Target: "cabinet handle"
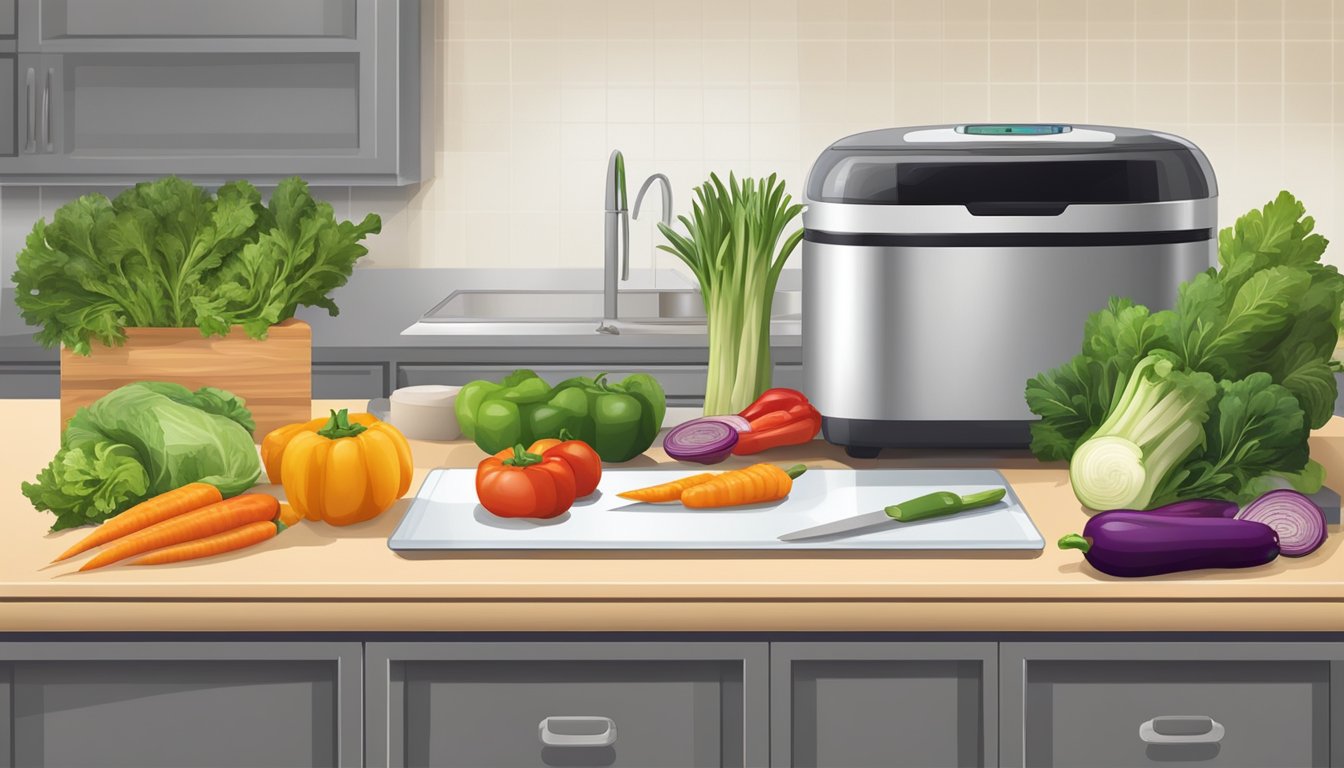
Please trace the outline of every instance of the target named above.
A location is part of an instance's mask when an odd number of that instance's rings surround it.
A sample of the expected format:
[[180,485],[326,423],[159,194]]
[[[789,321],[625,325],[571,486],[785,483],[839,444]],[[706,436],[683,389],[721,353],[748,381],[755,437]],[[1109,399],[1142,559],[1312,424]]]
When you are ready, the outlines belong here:
[[27,121],[26,129],[25,153],[32,154],[36,152],[36,118],[37,106],[36,101],[35,78],[36,74],[34,68],[29,67],[26,72]]
[[1139,735],[1142,741],[1149,744],[1218,744],[1225,734],[1225,727],[1208,716],[1159,716],[1144,722],[1139,729]]
[[44,151],[51,153],[54,149],[51,139],[51,93],[54,70],[50,67],[46,73],[43,94],[42,112],[43,128],[43,137]]
[[[617,739],[617,732],[614,722],[611,718],[598,716],[552,716],[543,719],[539,725],[539,738],[544,745],[554,747],[605,747],[613,745]],[[576,735],[570,734],[557,734],[551,730],[551,723],[559,724],[566,723],[575,724],[579,723],[606,726],[601,733]]]

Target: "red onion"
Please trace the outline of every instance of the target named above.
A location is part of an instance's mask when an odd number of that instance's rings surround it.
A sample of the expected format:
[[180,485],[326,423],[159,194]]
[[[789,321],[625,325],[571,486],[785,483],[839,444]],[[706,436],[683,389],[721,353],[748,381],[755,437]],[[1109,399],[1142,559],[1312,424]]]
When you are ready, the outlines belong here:
[[696,420],[711,420],[720,421],[731,427],[738,433],[751,431],[750,422],[745,418],[736,414],[729,414],[725,415],[720,415],[703,417]]
[[721,417],[705,417],[686,422],[670,430],[663,440],[663,447],[668,456],[676,460],[707,464],[714,464],[722,461],[730,455],[738,440],[738,431]]
[[1236,515],[1237,519],[1254,521],[1270,526],[1278,535],[1282,556],[1299,557],[1313,552],[1323,544],[1327,535],[1325,518],[1322,510],[1305,495],[1290,489],[1280,489],[1267,492],[1249,504]]

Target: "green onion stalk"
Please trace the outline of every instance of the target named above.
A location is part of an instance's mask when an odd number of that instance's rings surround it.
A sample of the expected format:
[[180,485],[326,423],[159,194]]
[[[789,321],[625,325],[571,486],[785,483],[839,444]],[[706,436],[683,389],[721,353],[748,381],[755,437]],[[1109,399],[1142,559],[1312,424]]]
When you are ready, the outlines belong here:
[[658,225],[668,243],[658,247],[678,257],[689,267],[698,280],[707,318],[709,341],[709,358],[704,415],[720,415],[740,412],[771,386],[770,327],[773,297],[782,268],[803,237],[801,227],[782,239],[785,228],[803,210],[785,191],[785,184],[774,175],[759,181],[747,177],[739,181],[731,173],[727,187],[716,174],[696,189],[692,215],[678,217],[687,232],[684,236],[665,225]]

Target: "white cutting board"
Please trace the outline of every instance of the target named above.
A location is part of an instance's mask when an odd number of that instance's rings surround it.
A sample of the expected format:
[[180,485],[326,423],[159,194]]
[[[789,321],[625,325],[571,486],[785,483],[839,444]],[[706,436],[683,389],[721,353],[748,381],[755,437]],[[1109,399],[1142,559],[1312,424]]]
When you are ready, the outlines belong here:
[[[1001,473],[988,469],[811,469],[795,480],[789,498],[767,504],[693,511],[678,504],[642,504],[619,498],[615,493],[671,481],[695,474],[696,470],[604,469],[598,492],[577,502],[568,512],[549,520],[498,518],[479,505],[476,498],[473,469],[438,469],[431,471],[388,543],[392,550],[591,550],[614,549],[730,549],[963,550],[967,549],[1042,550],[1045,542]],[[992,506],[913,523],[896,523],[850,535],[781,543],[777,537],[787,532],[867,512],[939,490],[968,494],[997,487],[1007,488],[1006,498]]]

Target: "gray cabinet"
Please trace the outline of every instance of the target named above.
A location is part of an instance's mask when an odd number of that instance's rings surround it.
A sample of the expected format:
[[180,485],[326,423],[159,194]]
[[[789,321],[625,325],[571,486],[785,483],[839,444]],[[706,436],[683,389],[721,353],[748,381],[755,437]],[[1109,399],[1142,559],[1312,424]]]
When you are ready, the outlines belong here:
[[312,397],[316,399],[372,399],[386,396],[388,365],[384,363],[350,364],[323,363],[312,365]]
[[[54,51],[116,49],[126,40],[180,39],[192,38],[209,43],[233,38],[256,42],[280,38],[304,38],[316,40],[336,40],[358,36],[358,15],[371,13],[373,0],[229,0],[223,3],[218,0],[20,0],[21,42],[25,50],[47,50]],[[7,2],[12,12],[13,0]]]
[[772,643],[771,648],[771,764],[777,767],[865,768],[879,765],[897,768],[929,768],[997,765],[997,651],[994,643]]
[[[11,105],[15,104],[16,82],[16,57],[12,54],[7,54],[0,53],[0,104]],[[16,139],[17,116],[12,113],[8,115],[0,114],[0,162],[6,157],[12,156],[17,152]],[[4,279],[8,280],[8,275],[4,275]]]
[[359,643],[161,643],[47,641],[39,643],[0,643],[0,748],[0,765],[127,768],[210,766],[359,766],[362,745],[360,694],[362,663]]
[[552,643],[367,644],[366,649],[366,703],[367,766],[509,766],[627,766],[688,768],[692,766],[761,766],[766,763],[767,693],[765,644],[691,643]]
[[1002,754],[1004,766],[1130,767],[1182,765],[1298,768],[1336,766],[1344,762],[1344,696],[1344,647],[1337,644],[1291,643],[1244,644],[1208,642],[1183,643],[1072,643],[1002,644],[1003,687]]
[[59,398],[60,383],[59,364],[27,363],[0,363],[0,399]]
[[126,183],[167,174],[191,176],[205,181],[243,177],[261,183],[296,174],[321,183],[407,183],[419,179],[420,3],[413,0],[230,0],[20,0],[18,11],[18,83],[18,155],[0,160],[7,182],[84,181],[91,183]]
[[0,38],[13,37],[16,31],[16,4],[15,0],[0,0]]

